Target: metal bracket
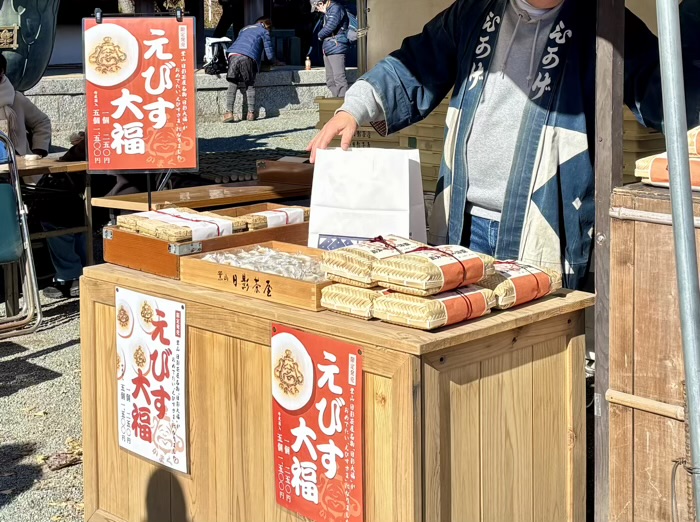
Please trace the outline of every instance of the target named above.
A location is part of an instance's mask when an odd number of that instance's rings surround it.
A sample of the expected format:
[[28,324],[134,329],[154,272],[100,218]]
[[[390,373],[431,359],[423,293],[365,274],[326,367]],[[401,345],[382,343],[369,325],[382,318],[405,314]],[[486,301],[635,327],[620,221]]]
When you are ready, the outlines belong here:
[[97,24],[101,24],[103,20],[102,11],[100,8],[96,8],[94,12],[94,14],[96,21]]
[[176,11],[176,20],[181,23],[183,20],[183,12],[182,8],[177,8]]
[[109,228],[104,228],[103,231],[103,239],[106,240],[112,240],[113,238],[113,230]]
[[178,256],[182,256],[194,254],[202,252],[202,242],[192,242],[183,244],[171,243],[168,245],[168,249],[169,253]]

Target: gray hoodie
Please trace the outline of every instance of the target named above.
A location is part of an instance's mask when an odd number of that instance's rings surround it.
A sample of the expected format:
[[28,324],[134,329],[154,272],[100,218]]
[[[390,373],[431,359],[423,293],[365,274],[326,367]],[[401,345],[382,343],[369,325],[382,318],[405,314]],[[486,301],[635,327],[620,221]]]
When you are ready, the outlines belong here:
[[[522,0],[511,0],[502,23],[492,64],[475,118],[467,146],[467,160],[469,176],[467,212],[473,215],[499,221],[513,160],[522,116],[529,101],[528,95],[539,60],[544,50],[550,31],[559,9],[543,10],[534,9]],[[360,125],[384,119],[384,112],[378,97],[368,82],[358,81],[347,92],[344,105],[339,109],[350,113]]]

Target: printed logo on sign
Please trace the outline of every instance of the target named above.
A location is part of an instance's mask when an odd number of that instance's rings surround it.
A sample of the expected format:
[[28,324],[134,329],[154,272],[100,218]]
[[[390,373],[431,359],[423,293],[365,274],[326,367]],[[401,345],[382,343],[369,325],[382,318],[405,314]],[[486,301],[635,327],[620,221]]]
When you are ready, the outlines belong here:
[[182,50],[186,50],[188,46],[187,45],[187,38],[188,34],[187,30],[187,26],[183,25],[179,27],[179,49]]
[[175,314],[175,327],[176,331],[175,334],[176,338],[181,338],[181,319],[182,315],[180,311],[176,311]]
[[357,378],[356,374],[357,358],[355,354],[349,354],[349,372],[348,381],[350,385],[355,386]]

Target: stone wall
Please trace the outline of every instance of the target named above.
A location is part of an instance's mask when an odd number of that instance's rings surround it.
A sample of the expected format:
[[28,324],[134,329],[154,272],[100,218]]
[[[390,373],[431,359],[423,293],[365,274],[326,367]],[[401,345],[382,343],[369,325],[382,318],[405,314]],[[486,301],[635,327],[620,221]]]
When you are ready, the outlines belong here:
[[[283,112],[297,110],[316,110],[315,97],[330,95],[325,83],[325,72],[322,68],[307,71],[289,67],[282,67],[269,72],[262,72],[258,75],[256,93],[257,103],[261,117],[274,117]],[[53,145],[67,147],[70,133],[85,128],[87,118],[85,98],[85,82],[82,74],[47,75],[32,89],[25,94],[51,118],[54,131]],[[198,71],[196,75],[197,83],[197,107],[198,123],[218,122],[225,111],[227,83],[224,77],[218,78]],[[355,69],[349,69],[347,74],[350,82],[354,81],[357,75]],[[241,110],[242,95],[237,97],[237,112]]]

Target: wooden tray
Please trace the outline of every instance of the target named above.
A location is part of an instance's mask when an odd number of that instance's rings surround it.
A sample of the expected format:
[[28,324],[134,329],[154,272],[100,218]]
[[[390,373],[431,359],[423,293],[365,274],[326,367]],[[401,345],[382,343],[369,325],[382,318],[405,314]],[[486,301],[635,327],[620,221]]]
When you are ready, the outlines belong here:
[[[238,268],[206,261],[202,259],[206,254],[199,254],[191,256],[182,257],[180,267],[180,278],[183,282],[244,296],[313,311],[320,311],[324,309],[320,303],[322,289],[333,283],[329,282],[318,284],[300,281],[280,276]],[[290,253],[300,253],[320,258],[322,251],[293,244],[271,241],[257,245],[222,250],[227,252],[252,249],[256,246],[260,246]]]
[[[139,234],[116,227],[105,227],[103,231],[104,256],[105,262],[173,279],[180,279],[180,261],[183,256],[277,240],[292,244],[307,245],[309,222],[240,233],[227,236],[192,242],[170,242]],[[264,203],[260,204],[213,211],[217,214],[236,217],[251,213],[284,208],[284,205]]]

